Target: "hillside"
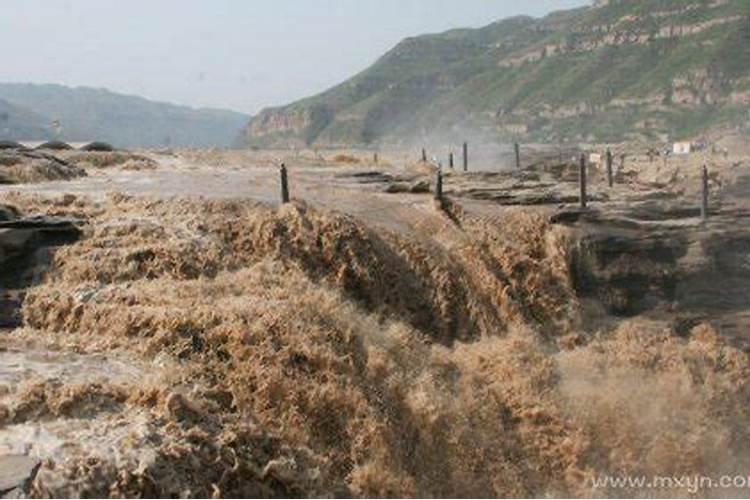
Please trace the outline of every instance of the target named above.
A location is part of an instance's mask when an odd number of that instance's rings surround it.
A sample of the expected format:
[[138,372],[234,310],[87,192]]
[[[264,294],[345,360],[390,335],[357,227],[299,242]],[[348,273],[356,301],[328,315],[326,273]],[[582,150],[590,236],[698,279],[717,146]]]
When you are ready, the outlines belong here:
[[45,118],[27,109],[12,104],[0,98],[0,140],[11,140],[16,141],[25,139],[28,137],[39,138],[44,137],[48,129],[48,123]]
[[384,143],[456,143],[464,137],[481,137],[499,141],[519,139],[549,142],[593,140],[602,141],[691,137],[714,127],[748,127],[750,103],[750,3],[746,0],[614,0],[596,2],[595,6],[553,13],[541,19],[522,17],[507,19],[479,29],[464,29],[406,39],[361,73],[322,94],[281,107],[264,110],[250,121],[237,143],[244,146],[361,145]]
[[[36,118],[30,121],[26,119],[20,120],[18,127],[9,122],[8,126],[0,126],[0,138],[39,140],[51,138],[58,133],[61,139],[72,141],[100,140],[109,142],[119,147],[200,146],[228,146],[248,120],[246,115],[230,111],[207,109],[196,109],[148,100],[140,97],[117,94],[106,90],[81,87],[72,88],[58,85],[44,85],[0,83],[0,98],[15,106],[17,112],[21,107]],[[60,123],[59,133],[52,129],[55,121]],[[14,112],[11,116],[23,116]]]

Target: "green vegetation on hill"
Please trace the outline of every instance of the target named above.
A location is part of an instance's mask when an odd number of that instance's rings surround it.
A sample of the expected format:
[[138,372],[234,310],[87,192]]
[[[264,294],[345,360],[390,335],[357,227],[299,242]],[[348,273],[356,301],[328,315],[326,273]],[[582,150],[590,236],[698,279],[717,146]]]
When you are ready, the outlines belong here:
[[499,141],[514,139],[546,141],[616,140],[667,137],[675,139],[699,134],[713,127],[746,126],[750,96],[750,2],[735,0],[612,0],[605,5],[558,12],[540,19],[521,17],[507,19],[480,29],[464,29],[406,39],[361,73],[323,93],[283,107],[264,110],[251,121],[238,142],[246,146],[317,146],[414,142],[480,132]]
[[[97,140],[108,142],[120,147],[201,146],[228,146],[249,119],[247,115],[230,111],[207,109],[197,109],[147,100],[143,98],[112,93],[106,90],[81,87],[73,88],[57,85],[44,85],[0,83],[0,97],[16,110],[7,112],[11,116],[19,116],[19,121],[4,126],[0,122],[0,138],[12,138],[18,140],[44,140],[55,137],[70,141],[82,141]],[[59,122],[59,129],[55,129],[53,122]]]

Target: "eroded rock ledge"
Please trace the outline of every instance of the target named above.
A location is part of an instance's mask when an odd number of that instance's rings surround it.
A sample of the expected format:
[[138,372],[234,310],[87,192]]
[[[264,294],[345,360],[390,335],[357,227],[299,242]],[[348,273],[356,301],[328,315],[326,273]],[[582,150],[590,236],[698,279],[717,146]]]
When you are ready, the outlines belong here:
[[22,216],[16,208],[6,205],[0,205],[0,327],[13,327],[19,324],[18,308],[23,295],[23,289],[34,282],[43,272],[49,249],[76,241],[80,237],[81,231],[76,220],[46,216]]

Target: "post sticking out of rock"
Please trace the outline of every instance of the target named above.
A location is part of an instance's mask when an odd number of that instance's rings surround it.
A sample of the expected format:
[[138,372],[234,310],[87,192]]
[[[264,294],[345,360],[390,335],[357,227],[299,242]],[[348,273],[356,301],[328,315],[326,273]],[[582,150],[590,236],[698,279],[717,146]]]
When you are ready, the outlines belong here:
[[701,216],[704,221],[708,219],[708,207],[709,187],[709,183],[708,170],[706,164],[702,168],[702,189],[701,212]]
[[611,151],[608,147],[606,154],[606,163],[608,183],[609,187],[612,188],[614,183],[613,166],[613,156]]
[[468,143],[464,141],[463,146],[463,168],[464,172],[468,172]]
[[449,167],[452,169],[454,169],[454,153],[451,151],[449,154]]
[[520,148],[520,144],[516,142],[514,145],[515,157],[515,161],[516,169],[520,170],[521,169]]
[[435,193],[434,195],[435,199],[441,201],[443,198],[443,186],[442,169],[439,165],[436,172],[435,181]]
[[282,163],[279,170],[280,171],[281,189],[281,203],[284,204],[289,203],[290,200],[289,195],[287,169],[284,163]]
[[586,155],[582,153],[580,160],[579,178],[580,196],[580,205],[582,209],[587,208],[587,186],[586,163]]
[[422,156],[422,162],[425,163],[427,162],[427,153],[425,148],[422,148],[422,152],[421,150]]

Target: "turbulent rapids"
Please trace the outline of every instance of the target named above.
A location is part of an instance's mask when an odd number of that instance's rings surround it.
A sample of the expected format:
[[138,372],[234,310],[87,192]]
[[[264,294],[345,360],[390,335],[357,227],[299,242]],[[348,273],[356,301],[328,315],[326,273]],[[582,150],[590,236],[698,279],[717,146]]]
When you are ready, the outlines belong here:
[[[734,280],[745,280],[745,235],[728,229],[640,222],[616,211],[553,215],[544,207],[482,205],[461,196],[440,205],[427,196],[366,194],[358,202],[375,209],[359,215],[343,201],[336,210],[324,206],[325,191],[296,185],[317,203],[298,201],[278,208],[244,199],[161,198],[110,193],[106,196],[6,193],[2,200],[19,212],[75,220],[82,232],[78,241],[36,252],[39,260],[17,275],[19,328],[3,333],[0,409],[0,451],[39,457],[43,461],[29,492],[35,496],[594,496],[617,494],[619,489],[595,490],[594,479],[610,474],[706,475],[740,473],[750,465],[750,367],[741,337],[724,334],[714,325],[730,324],[742,308],[720,316],[687,300],[712,271],[711,254],[735,265]],[[686,494],[684,488],[638,494]],[[410,205],[391,204],[395,196],[409,196]]]
[[614,0],[345,2],[341,1],[165,2],[68,0],[53,2],[0,1],[0,43],[5,49],[0,75],[0,498],[749,498],[750,484],[750,0]]

